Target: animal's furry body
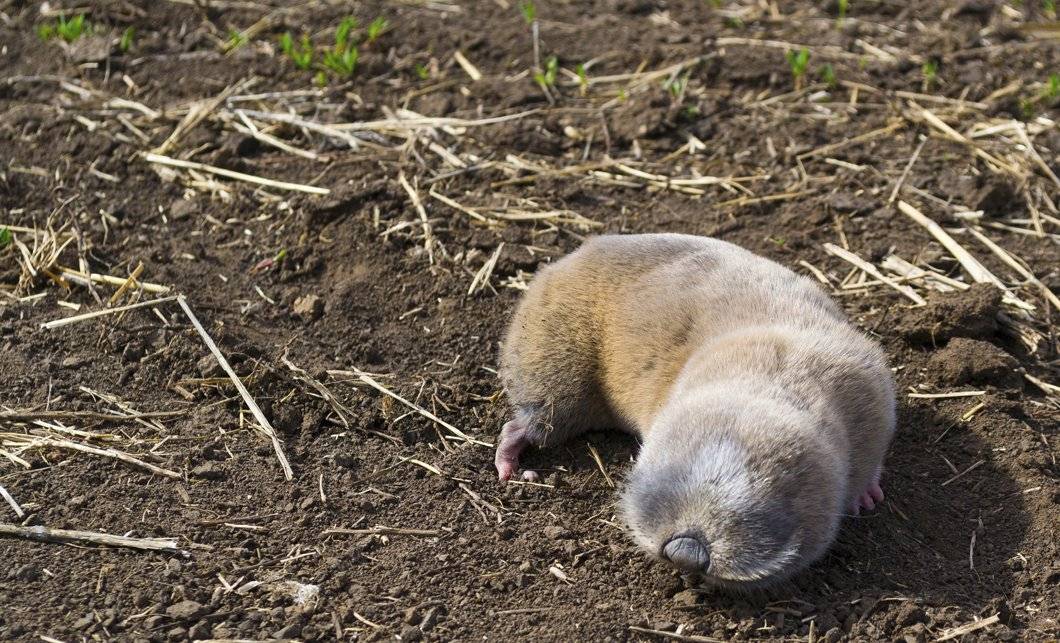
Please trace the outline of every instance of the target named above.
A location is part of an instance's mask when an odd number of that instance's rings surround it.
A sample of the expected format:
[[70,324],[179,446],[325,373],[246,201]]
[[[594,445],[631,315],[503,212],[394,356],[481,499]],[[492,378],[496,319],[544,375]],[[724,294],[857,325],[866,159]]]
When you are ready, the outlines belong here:
[[812,282],[775,263],[721,240],[684,235],[599,236],[537,275],[515,313],[501,351],[501,375],[515,412],[498,445],[497,466],[502,479],[512,475],[523,445],[553,446],[589,429],[619,428],[640,435],[643,445],[622,500],[623,515],[638,543],[651,553],[723,585],[749,587],[783,578],[820,557],[833,541],[841,514],[882,499],[877,482],[882,460],[894,430],[894,394],[891,373],[879,348],[850,325],[836,305]]

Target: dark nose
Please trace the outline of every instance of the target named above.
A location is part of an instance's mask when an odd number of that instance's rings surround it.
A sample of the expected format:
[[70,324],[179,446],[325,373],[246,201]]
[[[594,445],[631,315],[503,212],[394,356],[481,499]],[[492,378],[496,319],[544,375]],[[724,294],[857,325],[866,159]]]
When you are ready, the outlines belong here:
[[675,535],[667,542],[663,549],[663,556],[679,569],[687,573],[698,572],[705,572],[710,563],[710,551],[708,543],[698,534],[688,532]]

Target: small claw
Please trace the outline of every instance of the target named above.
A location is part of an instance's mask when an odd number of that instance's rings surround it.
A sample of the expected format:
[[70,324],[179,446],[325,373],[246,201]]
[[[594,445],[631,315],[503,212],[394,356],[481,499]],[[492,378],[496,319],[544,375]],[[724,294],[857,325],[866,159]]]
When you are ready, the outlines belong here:
[[519,456],[529,442],[526,436],[526,428],[514,419],[505,424],[500,435],[495,456],[495,464],[500,482],[509,480],[518,469]]
[[878,481],[875,481],[869,486],[868,493],[871,497],[871,498],[877,502],[882,502],[885,496],[881,486]]
[[521,480],[528,482],[537,482],[540,480],[540,476],[537,471],[529,470],[525,470],[521,475]]

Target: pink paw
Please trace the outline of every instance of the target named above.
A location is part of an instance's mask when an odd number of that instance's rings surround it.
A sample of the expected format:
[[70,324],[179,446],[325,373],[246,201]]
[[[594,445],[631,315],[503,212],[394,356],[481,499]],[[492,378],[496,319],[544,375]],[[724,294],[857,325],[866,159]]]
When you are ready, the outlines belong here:
[[515,420],[511,420],[504,425],[499,438],[495,458],[495,465],[499,480],[506,481],[510,479],[518,469],[519,457],[521,453],[529,443],[526,434],[526,428]]
[[861,509],[868,511],[875,509],[876,505],[884,500],[885,495],[879,482],[880,476],[879,470],[874,476],[867,488],[854,502],[852,508],[853,515],[859,515]]

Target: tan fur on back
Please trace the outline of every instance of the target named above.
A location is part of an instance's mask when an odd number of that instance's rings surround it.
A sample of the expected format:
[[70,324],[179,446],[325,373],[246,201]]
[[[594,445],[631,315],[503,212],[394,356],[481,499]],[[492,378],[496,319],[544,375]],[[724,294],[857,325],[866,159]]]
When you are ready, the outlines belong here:
[[621,428],[647,438],[661,409],[674,397],[696,395],[696,390],[715,382],[742,394],[761,388],[763,397],[777,396],[822,418],[820,443],[850,467],[846,496],[860,492],[881,461],[893,428],[893,386],[881,351],[846,321],[839,309],[813,282],[736,246],[718,240],[685,235],[597,236],[572,254],[538,274],[516,312],[501,351],[501,374],[513,406],[537,428],[532,440],[540,446],[553,445],[589,428]]

